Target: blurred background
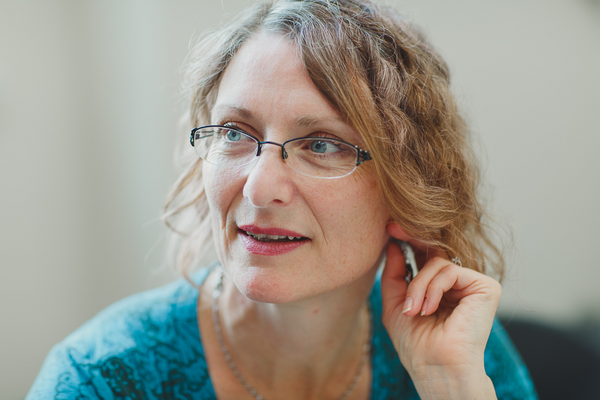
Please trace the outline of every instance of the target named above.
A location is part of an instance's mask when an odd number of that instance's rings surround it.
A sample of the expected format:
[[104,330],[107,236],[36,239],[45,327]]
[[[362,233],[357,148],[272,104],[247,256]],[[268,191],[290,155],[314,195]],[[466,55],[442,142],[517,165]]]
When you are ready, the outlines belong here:
[[[106,306],[128,295],[166,283],[178,276],[166,268],[163,237],[166,231],[159,219],[167,190],[176,177],[173,154],[178,131],[177,123],[186,105],[179,92],[180,70],[194,38],[235,16],[253,1],[247,0],[138,0],[68,1],[0,0],[0,398],[11,400],[25,396],[51,347]],[[514,247],[508,254],[509,266],[499,313],[504,321],[524,321],[543,325],[561,332],[577,332],[594,347],[600,322],[600,232],[600,2],[592,0],[507,0],[500,2],[429,0],[386,1],[423,28],[447,60],[453,73],[454,91],[473,132],[484,170],[484,192],[495,218],[512,229]]]

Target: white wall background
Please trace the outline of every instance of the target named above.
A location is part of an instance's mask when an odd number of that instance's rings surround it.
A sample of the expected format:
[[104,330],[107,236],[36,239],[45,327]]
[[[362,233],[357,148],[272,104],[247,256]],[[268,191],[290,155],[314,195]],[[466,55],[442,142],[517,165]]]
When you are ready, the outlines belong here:
[[[184,106],[178,95],[179,71],[192,37],[240,12],[250,0],[177,0],[35,1],[0,0],[0,398],[23,399],[51,346],[107,305],[132,293],[162,284],[174,275],[159,271],[165,260],[160,240],[165,231],[158,218],[168,188],[175,177],[172,160],[177,120]],[[564,325],[600,319],[600,264],[598,260],[600,215],[600,3],[592,0],[507,0],[500,2],[465,0],[389,1],[424,28],[453,68],[455,92],[479,140],[488,184],[486,192],[498,217],[513,227],[515,245],[502,303],[502,312]]]

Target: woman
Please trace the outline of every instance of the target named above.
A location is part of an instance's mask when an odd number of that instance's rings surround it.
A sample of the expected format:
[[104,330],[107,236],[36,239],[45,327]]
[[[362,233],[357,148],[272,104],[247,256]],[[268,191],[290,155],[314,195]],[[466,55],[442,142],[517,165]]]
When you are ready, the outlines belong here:
[[[188,277],[198,289],[181,282],[122,301],[101,314],[52,350],[28,398],[182,398],[259,399],[536,398],[527,372],[501,327],[493,319],[502,292],[497,281],[483,274],[485,267],[499,267],[488,255],[500,255],[486,235],[481,222],[482,210],[475,196],[476,176],[463,125],[450,94],[447,66],[417,31],[389,10],[360,0],[284,0],[251,8],[245,17],[207,38],[196,50],[187,78],[192,98],[189,116],[194,157],[168,200],[166,220],[180,236],[178,263],[185,273],[200,262],[211,236],[220,262]],[[412,273],[409,242],[417,254],[418,274]],[[385,267],[379,279],[377,271],[385,253]]]

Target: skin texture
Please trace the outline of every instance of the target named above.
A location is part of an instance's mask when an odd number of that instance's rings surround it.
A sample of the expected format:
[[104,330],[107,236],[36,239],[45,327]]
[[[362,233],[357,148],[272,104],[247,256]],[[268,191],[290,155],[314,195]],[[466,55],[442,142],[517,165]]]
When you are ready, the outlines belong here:
[[[223,332],[226,342],[242,375],[266,398],[280,398],[283,392],[286,399],[338,398],[354,377],[361,355],[361,349],[368,332],[368,317],[364,305],[372,286],[379,262],[391,236],[419,244],[389,218],[372,163],[364,163],[350,176],[333,180],[311,178],[295,172],[282,161],[279,146],[266,145],[261,156],[248,166],[225,169],[203,163],[203,173],[216,247],[225,272],[223,293],[219,299]],[[489,277],[454,265],[442,254],[431,251],[415,280],[408,287],[404,279],[404,260],[398,247],[390,244],[382,285],[384,323],[404,365],[411,375],[422,398],[495,398],[494,390],[483,369],[483,353],[500,295],[500,285]],[[314,135],[329,135],[363,147],[358,135],[316,89],[302,65],[296,49],[282,36],[258,33],[242,46],[225,71],[211,118],[211,124],[231,124],[259,138],[280,143],[292,138]],[[200,329],[212,380],[219,398],[251,398],[226,365],[214,335],[210,307],[213,276],[205,283],[198,310]],[[252,254],[243,245],[238,227],[243,225],[287,229],[307,238],[306,243],[290,252],[274,256]],[[350,399],[369,398],[370,368],[365,368]],[[427,302],[424,318],[420,314],[425,298]],[[408,303],[412,298],[412,308],[404,312]]]

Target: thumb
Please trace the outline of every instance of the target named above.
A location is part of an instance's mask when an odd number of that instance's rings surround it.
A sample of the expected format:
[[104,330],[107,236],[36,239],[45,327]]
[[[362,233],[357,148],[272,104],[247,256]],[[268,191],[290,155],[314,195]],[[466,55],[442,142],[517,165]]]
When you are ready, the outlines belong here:
[[384,315],[389,315],[396,309],[402,307],[404,302],[408,285],[405,279],[406,273],[406,268],[404,256],[398,244],[392,241],[388,243],[387,252],[387,257],[385,267],[381,277],[381,288],[383,311]]

